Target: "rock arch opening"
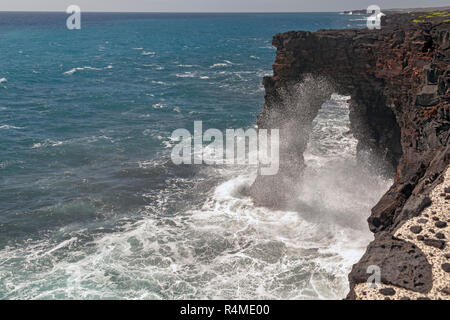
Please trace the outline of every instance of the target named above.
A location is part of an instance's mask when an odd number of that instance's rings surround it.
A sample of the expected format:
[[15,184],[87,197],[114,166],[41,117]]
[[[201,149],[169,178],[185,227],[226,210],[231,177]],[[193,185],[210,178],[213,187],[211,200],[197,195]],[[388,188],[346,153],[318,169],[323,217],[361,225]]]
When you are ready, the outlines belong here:
[[371,88],[366,91],[354,94],[350,101],[350,116],[351,130],[353,134],[358,141],[357,151],[358,157],[361,162],[386,175],[390,176],[394,176],[402,154],[401,135],[401,131],[394,113],[388,106],[386,99],[382,94]]
[[[305,168],[305,161],[304,154],[310,139],[313,123],[322,107],[337,92],[348,96],[351,91],[328,76],[315,76],[311,74],[301,74],[298,79],[280,83],[276,82],[276,78],[265,78],[264,82],[266,89],[266,102],[263,110],[258,118],[258,128],[280,129],[280,172],[274,176],[258,176],[251,189],[251,194],[256,204],[269,207],[281,208],[291,204]],[[348,120],[350,124],[350,133],[357,141],[356,153],[359,161],[362,165],[389,176],[393,177],[402,153],[400,138],[400,130],[394,114],[385,103],[385,99],[373,92],[372,99],[368,100],[363,96],[356,94],[349,99],[349,105]],[[340,148],[342,146],[329,146],[331,151],[334,147]]]

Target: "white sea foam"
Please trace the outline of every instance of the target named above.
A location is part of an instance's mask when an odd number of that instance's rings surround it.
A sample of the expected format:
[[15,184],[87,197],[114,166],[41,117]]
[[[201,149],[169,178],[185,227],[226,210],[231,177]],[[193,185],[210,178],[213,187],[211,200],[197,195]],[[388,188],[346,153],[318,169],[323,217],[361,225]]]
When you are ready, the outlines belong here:
[[100,68],[96,68],[88,66],[84,66],[86,67],[79,67],[73,68],[65,72],[64,73],[64,74],[69,75],[71,75],[78,71],[89,70],[101,70]]
[[[143,195],[148,201],[147,210],[158,214],[143,213],[143,218],[138,221],[123,220],[117,229],[94,237],[85,244],[80,239],[93,237],[88,229],[71,232],[70,237],[60,242],[45,240],[27,243],[25,249],[7,246],[0,250],[0,272],[4,286],[8,288],[3,298],[13,297],[41,299],[59,297],[75,299],[115,298],[144,299],[342,299],[348,292],[347,276],[353,263],[359,259],[372,237],[365,221],[372,207],[390,183],[358,167],[354,158],[354,141],[350,135],[344,140],[341,135],[348,127],[348,113],[345,99],[337,99],[323,107],[315,121],[312,136],[305,156],[308,167],[303,175],[300,192],[291,195],[299,203],[289,211],[273,210],[254,206],[246,191],[255,178],[256,169],[251,167],[202,167],[200,177],[217,178],[222,181],[206,193],[204,202],[197,207],[180,209],[176,216],[164,216],[164,209],[171,201],[164,192],[173,196],[186,190],[186,184],[191,178],[181,177],[167,178],[164,182],[167,188],[156,196],[152,193]],[[159,161],[139,161],[138,166],[143,170],[168,169]],[[39,272],[6,272],[19,260],[21,268]],[[158,136],[154,136],[169,148],[176,141]],[[328,152],[328,148],[321,148],[321,140],[328,147],[333,140],[336,148]],[[54,232],[63,234],[68,233],[65,229]]]
[[181,78],[193,78],[197,75],[196,74],[195,72],[186,72],[184,73],[178,73],[177,72],[176,77]]
[[261,77],[260,78],[267,76],[271,76],[273,75],[273,71],[271,70],[258,70],[256,73],[257,77]]
[[271,45],[267,45],[267,46],[258,47],[261,49],[267,49],[271,50],[276,51],[276,48],[275,47]]
[[4,130],[11,129],[15,129],[19,130],[24,128],[23,127],[19,127],[10,125],[1,125],[0,123],[0,129],[6,129]]
[[[357,224],[336,224],[333,219],[329,219],[316,199],[305,199],[305,211],[276,211],[253,206],[252,201],[241,193],[253,182],[255,174],[231,169],[226,169],[218,171],[227,180],[214,189],[202,207],[179,214],[174,217],[149,218],[123,226],[120,232],[110,233],[95,239],[89,246],[95,254],[85,254],[83,247],[76,247],[77,235],[58,245],[42,244],[29,246],[28,265],[70,247],[70,258],[54,260],[49,268],[33,275],[34,280],[22,285],[13,279],[6,281],[12,285],[10,292],[23,292],[25,296],[37,298],[50,297],[58,292],[67,298],[122,297],[133,299],[202,299],[341,299],[348,291],[347,276],[350,266],[358,260],[371,236],[367,230],[359,228]],[[344,195],[330,205],[342,209],[343,219],[348,218],[346,211],[356,195]],[[19,259],[20,252],[6,249],[0,251],[0,256]],[[139,164],[142,169],[155,167],[155,161]],[[44,290],[26,290],[34,283],[38,283]],[[320,191],[332,194],[340,192],[330,187]],[[311,216],[306,205],[316,206],[316,212]],[[157,205],[164,206],[165,198],[159,198]],[[117,283],[119,274],[122,286],[108,285]],[[364,221],[365,215],[360,213],[359,220]],[[137,286],[132,285],[137,279],[141,285]],[[52,290],[45,283],[52,283]],[[313,184],[318,181],[307,181]]]
[[151,106],[155,109],[162,109],[167,108],[167,105],[162,103],[157,103],[155,104],[154,104]]
[[34,149],[41,148],[54,147],[58,147],[64,145],[76,143],[80,143],[84,144],[87,143],[87,144],[99,141],[100,140],[107,140],[111,142],[112,143],[114,143],[114,139],[104,135],[99,135],[101,136],[88,136],[84,137],[65,140],[63,141],[50,139],[46,139],[42,142],[34,143],[31,148]]
[[153,52],[150,52],[144,51],[143,50],[142,55],[146,56],[150,55],[154,55],[157,53]]
[[97,71],[109,69],[111,69],[114,67],[111,65],[109,65],[103,68],[98,68],[89,66],[79,67],[73,68],[63,73],[66,75],[72,75],[78,71],[82,71],[86,70]]
[[164,70],[165,68],[166,67],[156,64],[144,64],[141,66],[148,67],[153,67],[157,70]]
[[225,63],[216,63],[217,64],[213,64],[212,66],[209,67],[211,68],[222,67],[226,67],[229,65]]
[[45,147],[55,147],[60,146],[65,142],[61,141],[49,139],[46,139],[45,141],[33,144],[32,149],[35,149]]
[[0,78],[0,83],[8,82],[7,81],[7,79],[5,78]]
[[45,255],[49,255],[56,251],[66,247],[71,248],[69,247],[79,239],[77,237],[73,237],[73,238],[66,240],[58,244],[51,249],[45,252]]
[[228,60],[224,60],[223,63],[216,63],[210,66],[210,68],[227,67],[232,65],[233,64],[232,62]]
[[162,81],[158,81],[152,80],[151,82],[152,84],[165,85],[169,85],[167,83]]

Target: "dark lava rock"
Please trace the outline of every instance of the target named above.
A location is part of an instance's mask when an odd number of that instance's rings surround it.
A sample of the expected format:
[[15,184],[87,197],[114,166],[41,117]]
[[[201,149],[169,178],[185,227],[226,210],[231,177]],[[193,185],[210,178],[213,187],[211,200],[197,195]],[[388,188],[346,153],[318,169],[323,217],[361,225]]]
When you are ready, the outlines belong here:
[[427,223],[428,221],[429,220],[425,219],[421,218],[423,219],[418,219],[417,222],[423,224]]
[[375,241],[369,244],[366,252],[361,259],[359,263],[354,265],[349,276],[350,283],[365,283],[371,275],[367,273],[368,267],[374,265],[378,266],[381,271],[381,282],[387,284],[392,285],[422,293],[427,293],[432,287],[432,268],[422,251],[412,243],[396,238],[385,232],[377,234]]
[[437,248],[442,250],[445,246],[445,241],[433,239],[425,239],[424,242],[427,246],[429,246]]
[[[396,225],[400,224],[404,221],[417,216],[426,208],[432,204],[431,199],[427,196],[420,195],[416,197],[410,197],[403,207],[401,211],[394,218],[393,224]],[[368,220],[371,231],[376,231],[372,224],[373,220],[373,216],[376,211],[375,210],[380,203],[372,209],[372,214]]]
[[379,290],[380,293],[386,296],[391,296],[395,295],[396,291],[394,289],[390,288],[384,288]]
[[441,264],[443,265],[441,266],[444,271],[448,273],[450,273],[450,264],[448,263],[443,263],[445,264]]
[[447,223],[444,221],[437,221],[435,224],[436,227],[439,228],[443,228],[447,227]]
[[444,294],[449,295],[450,295],[450,286],[446,287],[445,288],[441,290]]
[[429,229],[430,234],[431,233],[435,233],[435,230],[433,229]]
[[422,230],[423,230],[421,226],[412,226],[411,228],[410,226],[410,231],[415,234],[418,234],[422,232]]
[[447,259],[450,259],[450,254],[446,254],[443,256]]
[[411,300],[409,297],[405,296],[400,299],[401,300]]
[[425,85],[422,89],[417,96],[416,103],[417,104],[421,106],[432,106],[437,104],[439,100],[438,95],[438,86],[436,85]]
[[432,300],[430,298],[426,297],[420,297],[416,300]]
[[447,187],[443,190],[447,193],[450,193],[450,185],[449,187]]
[[440,233],[435,234],[435,237],[438,239],[445,239],[445,235],[443,233],[439,232]]
[[418,235],[417,238],[417,240],[422,241],[426,238],[425,237],[421,235]]
[[440,218],[436,217],[431,218],[435,221],[439,221],[439,219]]

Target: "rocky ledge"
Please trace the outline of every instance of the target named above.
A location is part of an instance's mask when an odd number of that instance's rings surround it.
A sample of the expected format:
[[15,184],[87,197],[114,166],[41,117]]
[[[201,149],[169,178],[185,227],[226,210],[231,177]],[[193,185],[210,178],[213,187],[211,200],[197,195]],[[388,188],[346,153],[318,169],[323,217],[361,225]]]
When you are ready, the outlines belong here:
[[[280,128],[280,172],[275,176],[258,176],[251,189],[255,203],[263,206],[278,207],[289,205],[290,191],[299,180],[304,166],[303,153],[307,144],[312,122],[321,106],[333,92],[350,96],[350,117],[352,134],[358,139],[358,158],[367,166],[378,166],[381,162],[384,173],[394,176],[394,183],[373,209],[368,220],[370,230],[375,234],[375,238],[360,261],[354,265],[349,277],[350,285],[349,299],[380,298],[450,298],[449,232],[450,216],[450,146],[449,142],[450,130],[450,11],[389,14],[383,19],[381,30],[356,29],[334,30],[320,30],[316,32],[294,31],[276,35],[273,40],[277,52],[273,76],[264,78],[265,105],[258,118],[259,128]],[[372,265],[379,266],[381,273],[381,286],[371,289],[367,287],[368,269]]]

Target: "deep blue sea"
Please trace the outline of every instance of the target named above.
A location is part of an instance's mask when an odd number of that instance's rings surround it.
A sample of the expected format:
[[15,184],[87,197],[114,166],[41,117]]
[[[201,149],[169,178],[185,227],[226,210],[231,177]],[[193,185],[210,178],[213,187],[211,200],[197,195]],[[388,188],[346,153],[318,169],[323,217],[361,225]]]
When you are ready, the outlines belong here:
[[347,275],[352,264],[360,258],[371,238],[365,221],[377,199],[387,188],[390,182],[358,168],[354,156],[356,141],[348,132],[348,107],[345,97],[335,96],[325,104],[316,120],[306,158],[309,168],[305,174],[303,192],[291,195],[305,204],[300,211],[284,212],[254,207],[252,201],[241,192],[255,177],[255,168],[224,166],[175,166],[169,156],[174,142],[170,138],[172,131],[179,128],[192,130],[194,120],[202,120],[204,128],[253,128],[264,101],[263,76],[270,75],[276,52],[270,43],[274,34],[286,31],[365,27],[364,17],[329,13],[260,14],[82,14],[82,29],[68,31],[65,13],[0,13],[0,299],[201,299],[341,299],[348,291]]

